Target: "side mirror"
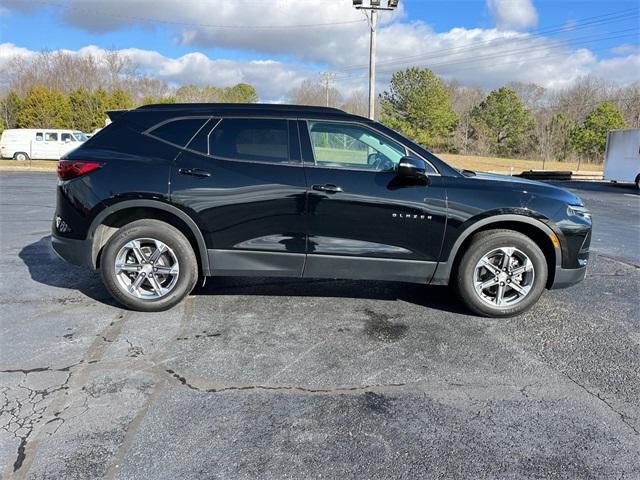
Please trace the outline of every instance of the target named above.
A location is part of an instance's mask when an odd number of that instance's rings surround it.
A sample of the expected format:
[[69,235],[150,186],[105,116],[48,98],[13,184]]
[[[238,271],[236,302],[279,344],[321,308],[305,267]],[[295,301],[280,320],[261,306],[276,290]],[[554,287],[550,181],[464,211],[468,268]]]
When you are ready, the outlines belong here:
[[427,165],[425,161],[419,158],[411,156],[403,156],[398,165],[397,170],[398,176],[402,177],[413,178],[425,178],[426,176]]

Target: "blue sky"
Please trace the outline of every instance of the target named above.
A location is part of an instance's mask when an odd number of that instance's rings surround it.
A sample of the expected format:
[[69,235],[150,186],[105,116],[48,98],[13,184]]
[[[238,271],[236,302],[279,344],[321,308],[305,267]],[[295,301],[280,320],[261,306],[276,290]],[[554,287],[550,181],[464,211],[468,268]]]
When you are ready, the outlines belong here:
[[[62,49],[99,55],[102,49],[123,49],[143,71],[160,77],[173,84],[198,83],[229,84],[240,80],[255,83],[264,99],[277,99],[286,93],[284,83],[289,85],[314,75],[320,70],[335,71],[343,89],[359,89],[366,73],[365,68],[353,69],[367,62],[368,29],[361,12],[355,12],[348,0],[239,0],[219,2],[214,0],[0,0],[0,61],[14,54],[31,55],[36,51]],[[412,65],[427,66],[446,77],[488,88],[513,80],[537,82],[548,88],[563,87],[585,74],[609,76],[626,83],[639,79],[639,1],[519,0],[400,0],[401,7],[392,18],[386,16],[380,28],[379,39],[380,82],[383,87],[394,69]]]

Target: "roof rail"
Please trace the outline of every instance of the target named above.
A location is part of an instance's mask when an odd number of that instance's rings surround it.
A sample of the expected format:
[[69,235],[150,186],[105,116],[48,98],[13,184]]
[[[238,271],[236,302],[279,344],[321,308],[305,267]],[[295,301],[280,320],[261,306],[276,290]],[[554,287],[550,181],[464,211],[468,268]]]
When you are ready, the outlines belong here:
[[296,111],[302,110],[307,111],[334,113],[346,113],[338,108],[318,106],[282,104],[250,103],[168,103],[166,104],[151,104],[138,107],[137,110],[160,110],[209,109],[234,110],[244,110],[248,109],[261,110]]

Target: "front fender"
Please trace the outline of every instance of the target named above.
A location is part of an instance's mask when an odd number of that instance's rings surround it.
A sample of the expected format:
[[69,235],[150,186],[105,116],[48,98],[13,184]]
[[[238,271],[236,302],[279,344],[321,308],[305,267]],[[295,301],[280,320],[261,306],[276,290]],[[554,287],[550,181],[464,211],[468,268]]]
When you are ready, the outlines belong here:
[[496,228],[505,223],[519,223],[536,228],[551,239],[554,246],[555,257],[554,261],[556,268],[561,267],[562,261],[562,233],[549,219],[538,213],[530,210],[513,208],[514,209],[500,209],[484,212],[468,219],[458,226],[457,230],[458,234],[453,238],[445,238],[441,255],[441,259],[431,280],[430,284],[441,285],[448,284],[456,257],[465,241],[473,234],[495,224]]

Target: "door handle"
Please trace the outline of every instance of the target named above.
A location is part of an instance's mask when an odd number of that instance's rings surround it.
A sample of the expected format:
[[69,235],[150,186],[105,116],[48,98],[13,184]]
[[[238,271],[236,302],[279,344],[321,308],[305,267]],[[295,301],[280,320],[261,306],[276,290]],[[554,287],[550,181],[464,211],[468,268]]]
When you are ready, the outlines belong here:
[[326,192],[329,193],[336,193],[343,192],[343,190],[341,187],[331,184],[325,184],[323,185],[313,185],[312,188],[313,190]]
[[181,168],[177,171],[181,174],[186,175],[203,178],[212,176],[211,175],[211,173],[207,171],[201,169],[195,168],[191,169],[185,168]]

